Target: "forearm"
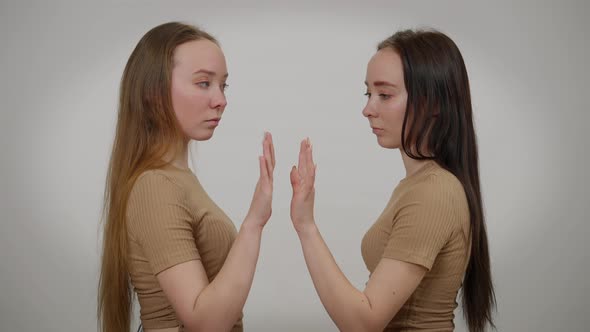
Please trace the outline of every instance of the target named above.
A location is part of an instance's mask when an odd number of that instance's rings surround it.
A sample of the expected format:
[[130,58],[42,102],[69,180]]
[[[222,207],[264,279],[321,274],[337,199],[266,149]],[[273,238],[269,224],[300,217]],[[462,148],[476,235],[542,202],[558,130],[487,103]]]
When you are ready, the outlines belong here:
[[242,225],[223,266],[215,278],[200,294],[195,302],[194,311],[199,315],[198,330],[217,330],[221,331],[230,330],[237,320],[243,308],[252,284],[259,253],[262,231],[262,227],[256,226],[250,226],[246,219]]
[[297,232],[299,236],[307,266],[318,294],[329,315],[341,331],[365,331],[370,330],[368,317],[371,311],[370,303],[364,293],[355,288],[349,281],[339,268],[315,224],[313,224]]

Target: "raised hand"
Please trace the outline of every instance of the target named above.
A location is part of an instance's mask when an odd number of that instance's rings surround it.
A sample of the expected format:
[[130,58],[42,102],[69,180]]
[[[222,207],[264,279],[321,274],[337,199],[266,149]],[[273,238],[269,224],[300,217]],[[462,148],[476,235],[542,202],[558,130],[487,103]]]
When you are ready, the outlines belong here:
[[263,155],[259,157],[260,175],[257,183],[248,214],[245,221],[253,225],[263,227],[269,219],[272,213],[273,176],[275,165],[274,147],[271,134],[267,132],[264,137],[263,144]]
[[290,175],[290,179],[293,191],[290,214],[294,227],[298,232],[303,230],[306,226],[315,225],[314,214],[314,206],[315,186],[314,188],[316,170],[316,166],[313,161],[312,148],[309,137],[301,142],[299,156],[298,167],[293,166]]

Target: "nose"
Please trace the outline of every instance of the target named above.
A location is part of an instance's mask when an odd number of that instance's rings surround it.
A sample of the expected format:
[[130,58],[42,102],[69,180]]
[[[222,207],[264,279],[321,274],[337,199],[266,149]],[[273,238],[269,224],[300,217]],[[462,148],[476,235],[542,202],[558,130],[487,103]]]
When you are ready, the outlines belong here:
[[214,95],[212,96],[210,104],[211,108],[223,110],[226,106],[227,104],[227,100],[224,92],[221,87],[220,89],[215,89]]
[[367,103],[362,112],[363,116],[367,117],[367,118],[371,117],[375,117],[377,115],[375,109],[375,108],[370,99],[366,101],[368,102]]

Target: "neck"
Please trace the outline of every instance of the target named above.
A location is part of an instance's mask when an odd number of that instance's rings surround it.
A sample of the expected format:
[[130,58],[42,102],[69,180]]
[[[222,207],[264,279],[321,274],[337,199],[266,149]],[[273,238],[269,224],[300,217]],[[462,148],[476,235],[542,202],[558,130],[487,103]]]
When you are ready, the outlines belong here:
[[410,158],[403,150],[404,149],[400,149],[401,156],[406,170],[406,177],[412,176],[414,174],[424,166],[429,160],[418,160]]
[[174,166],[181,169],[189,169],[188,160],[188,146],[189,142],[184,142],[180,148],[180,149],[176,155],[177,156],[168,155],[165,157],[165,161],[169,162]]

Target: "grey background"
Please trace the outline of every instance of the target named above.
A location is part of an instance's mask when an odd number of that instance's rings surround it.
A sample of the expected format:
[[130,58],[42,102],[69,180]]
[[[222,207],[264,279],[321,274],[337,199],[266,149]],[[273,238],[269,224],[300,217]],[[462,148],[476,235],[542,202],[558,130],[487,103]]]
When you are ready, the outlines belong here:
[[[114,132],[118,86],[123,68],[132,49],[145,31],[165,21],[178,20],[199,25],[220,39],[230,70],[229,106],[213,139],[193,147],[194,168],[209,193],[239,226],[247,210],[257,176],[257,156],[264,129],[274,133],[278,159],[273,216],[264,233],[258,269],[245,309],[246,331],[336,331],[318,298],[306,270],[299,243],[289,220],[290,187],[287,173],[297,158],[298,141],[308,135],[313,141],[318,167],[316,210],[318,224],[341,269],[357,287],[362,288],[369,277],[360,254],[360,239],[384,207],[394,186],[405,175],[399,152],[380,148],[361,113],[365,101],[363,84],[366,65],[378,42],[400,28],[435,27],[450,35],[462,50],[470,76],[481,159],[481,176],[498,304],[496,319],[499,331],[586,331],[589,324],[589,266],[587,238],[589,231],[588,129],[588,41],[590,5],[587,1],[503,1],[491,3],[464,1],[404,1],[326,2],[315,4],[282,2],[192,1],[62,2],[3,1],[0,5],[0,125],[1,162],[0,177],[0,331],[95,331],[96,290],[100,247],[99,220],[105,174]],[[461,313],[457,311],[457,331],[465,331]]]

